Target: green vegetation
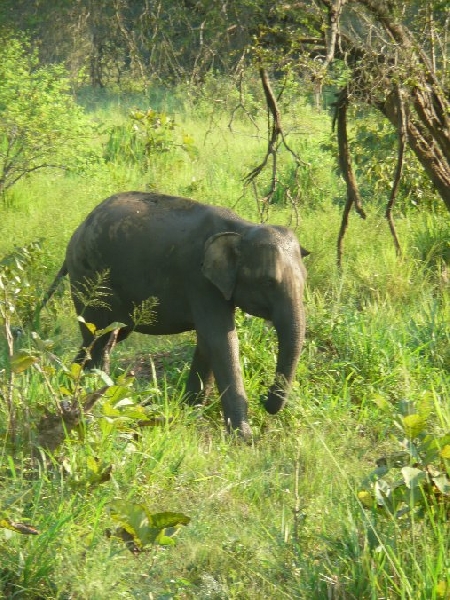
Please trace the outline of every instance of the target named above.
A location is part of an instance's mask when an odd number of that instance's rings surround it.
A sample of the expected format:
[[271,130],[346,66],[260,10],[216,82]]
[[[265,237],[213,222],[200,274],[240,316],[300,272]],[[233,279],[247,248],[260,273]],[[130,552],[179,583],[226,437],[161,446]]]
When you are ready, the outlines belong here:
[[4,199],[6,192],[24,177],[38,170],[54,168],[76,171],[85,170],[91,162],[96,160],[95,152],[90,149],[89,141],[92,137],[91,124],[84,116],[82,109],[74,101],[70,93],[70,82],[62,66],[40,66],[37,53],[28,46],[9,36],[2,40],[2,47],[0,51],[0,78],[2,82],[0,90],[0,198]]
[[[189,102],[175,87],[171,95],[155,89],[135,97],[131,107],[122,96],[103,91],[84,96],[85,111],[96,125],[87,145],[96,151],[84,172],[39,171],[16,182],[0,217],[0,267],[0,597],[28,599],[187,598],[412,599],[450,599],[449,471],[450,391],[450,224],[439,211],[423,213],[405,199],[396,222],[404,258],[397,258],[382,208],[384,200],[374,181],[366,200],[367,220],[350,219],[341,273],[336,268],[336,244],[345,185],[336,173],[336,159],[330,151],[330,115],[310,107],[294,89],[286,91],[284,125],[289,145],[303,161],[298,171],[287,149],[277,157],[281,189],[296,191],[275,195],[268,209],[270,222],[292,225],[311,254],[308,258],[307,339],[288,406],[277,417],[268,416],[258,401],[275,363],[275,338],[268,324],[238,313],[241,352],[255,440],[248,446],[225,435],[218,397],[203,407],[186,407],[181,400],[193,344],[193,335],[156,339],[135,334],[113,351],[111,377],[101,372],[85,373],[71,362],[80,340],[66,282],[40,317],[39,331],[32,333],[27,326],[39,299],[59,268],[69,236],[91,208],[108,194],[129,189],[160,190],[234,208],[241,215],[257,221],[261,211],[250,186],[243,187],[243,179],[264,156],[266,116],[248,94],[244,110],[235,111],[234,97],[219,105],[204,93]],[[257,186],[270,186],[270,175],[263,170]],[[227,85],[217,77],[206,84],[216,90]],[[151,318],[150,306],[142,308],[144,318]]]

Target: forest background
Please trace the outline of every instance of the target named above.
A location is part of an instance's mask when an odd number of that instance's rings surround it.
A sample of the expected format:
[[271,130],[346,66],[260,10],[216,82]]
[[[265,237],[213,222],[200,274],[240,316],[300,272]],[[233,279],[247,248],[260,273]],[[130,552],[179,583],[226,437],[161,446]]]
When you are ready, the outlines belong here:
[[[312,2],[121,0],[3,0],[0,6],[0,323],[2,328],[0,363],[0,593],[6,598],[450,598],[449,530],[450,492],[450,306],[449,302],[450,222],[449,7],[442,1],[316,0]],[[249,446],[235,441],[223,432],[218,397],[204,407],[186,408],[181,399],[194,339],[190,335],[155,340],[136,335],[114,350],[111,375],[82,372],[71,362],[80,339],[66,284],[32,327],[35,309],[62,261],[66,244],[75,227],[102,198],[126,189],[157,190],[234,208],[242,217],[292,226],[308,250],[307,339],[288,407],[277,418],[266,415],[258,400],[273,371],[276,343],[268,324],[237,313],[242,362],[255,438]]]

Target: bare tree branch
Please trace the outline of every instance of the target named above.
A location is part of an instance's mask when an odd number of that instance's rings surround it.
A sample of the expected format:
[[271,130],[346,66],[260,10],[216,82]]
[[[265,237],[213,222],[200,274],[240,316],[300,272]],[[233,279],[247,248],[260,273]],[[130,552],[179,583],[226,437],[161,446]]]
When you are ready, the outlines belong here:
[[258,201],[258,207],[263,204],[263,210],[259,210],[260,218],[263,219],[273,196],[279,183],[277,172],[277,154],[278,150],[281,145],[292,155],[298,168],[302,162],[300,158],[286,142],[285,135],[281,123],[281,116],[276,98],[271,87],[267,70],[262,66],[259,71],[268,110],[269,128],[267,152],[262,162],[251,171],[244,179],[246,185],[252,182],[254,191],[256,192],[255,180],[259,176],[266,166],[270,158],[272,159],[272,173],[270,187],[268,191],[262,199]]
[[347,186],[347,197],[344,209],[338,238],[337,249],[337,261],[339,269],[342,265],[343,247],[343,241],[348,225],[349,214],[353,204],[357,213],[364,219],[366,218],[352,165],[351,155],[349,150],[347,126],[348,94],[347,88],[344,88],[339,95],[336,105],[336,110],[333,122],[333,128],[337,120],[338,143],[339,151],[339,165]]
[[400,244],[396,230],[392,212],[399,186],[403,170],[404,154],[405,148],[407,141],[407,136],[406,113],[402,95],[401,89],[397,88],[395,92],[398,110],[398,125],[397,129],[398,143],[398,155],[393,184],[389,200],[388,201],[385,214],[387,220],[392,234],[397,255],[401,256],[402,253]]
[[237,69],[237,86],[239,93],[239,102],[234,108],[232,112],[228,126],[229,130],[233,132],[232,126],[235,116],[238,110],[242,110],[250,120],[254,126],[258,129],[258,126],[253,117],[247,109],[245,105],[243,87],[243,82],[245,71],[244,64],[245,66],[245,54],[243,54],[238,64]]

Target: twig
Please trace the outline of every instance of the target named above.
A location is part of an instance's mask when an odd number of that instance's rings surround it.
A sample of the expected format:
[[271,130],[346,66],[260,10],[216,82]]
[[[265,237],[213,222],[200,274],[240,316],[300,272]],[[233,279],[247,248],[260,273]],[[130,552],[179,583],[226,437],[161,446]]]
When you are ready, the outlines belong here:
[[230,120],[228,124],[228,130],[233,131],[232,127],[235,116],[238,110],[242,110],[246,115],[255,127],[259,130],[258,126],[256,122],[250,113],[245,106],[243,89],[244,67],[244,56],[242,56],[239,62],[238,69],[239,69],[238,78],[237,88],[239,92],[239,102],[234,108],[231,115]]
[[335,56],[336,48],[338,42],[339,30],[339,23],[342,10],[347,0],[331,0],[328,6],[329,26],[326,37],[326,50],[327,54],[319,72],[315,78],[318,86],[318,90],[320,94],[322,93],[323,81],[326,73]]
[[64,401],[59,404],[57,414],[48,412],[43,416],[38,425],[38,441],[37,445],[47,451],[53,452],[64,440],[67,434],[77,427],[81,423],[84,416],[104,394],[109,388],[109,386],[103,386],[102,388],[85,396],[83,404],[80,403],[78,398],[75,398],[71,401]]
[[[276,98],[271,87],[267,70],[262,66],[259,71],[261,81],[266,100],[268,111],[268,144],[266,154],[261,163],[254,168],[244,179],[245,185],[252,184],[257,199],[258,207],[262,201],[267,210],[273,196],[279,184],[277,173],[277,156],[280,146],[283,146],[293,157],[297,166],[303,163],[298,156],[287,143],[281,123],[281,116]],[[256,185],[255,181],[267,165],[270,158],[272,161],[272,172],[269,190],[262,199],[258,200]],[[260,217],[263,217],[263,211],[259,208]]]
[[340,92],[336,105],[336,109],[333,121],[333,129],[337,120],[339,155],[339,165],[346,183],[347,189],[347,197],[342,218],[338,239],[337,248],[337,260],[338,266],[340,269],[342,265],[343,247],[343,241],[348,225],[348,219],[351,208],[354,204],[357,213],[364,219],[366,218],[352,165],[351,157],[349,149],[347,125],[348,91],[347,87]]
[[388,222],[393,238],[397,256],[401,256],[402,252],[396,230],[392,212],[396,198],[403,170],[404,158],[404,153],[407,140],[407,129],[405,108],[400,89],[396,88],[395,94],[397,103],[398,117],[397,135],[398,137],[398,150],[397,161],[391,193],[386,208],[385,216]]

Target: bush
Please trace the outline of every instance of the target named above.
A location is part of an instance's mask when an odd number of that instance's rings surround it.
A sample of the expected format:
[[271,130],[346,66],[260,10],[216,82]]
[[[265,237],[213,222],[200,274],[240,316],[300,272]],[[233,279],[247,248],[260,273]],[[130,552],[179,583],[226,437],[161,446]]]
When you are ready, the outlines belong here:
[[130,110],[129,119],[124,125],[114,125],[109,132],[109,139],[106,145],[104,154],[106,162],[122,161],[138,165],[143,168],[147,167],[155,157],[164,153],[171,152],[178,148],[186,152],[190,159],[194,160],[198,153],[193,138],[184,132],[180,132],[174,118],[164,112],[158,112],[150,108],[146,111],[138,109]]
[[53,168],[75,171],[83,170],[90,162],[98,160],[97,154],[89,145],[88,140],[92,140],[92,128],[82,109],[75,102],[70,92],[70,84],[64,68],[57,65],[40,67],[37,52],[31,50],[28,44],[11,37],[2,41],[0,52],[0,79],[2,83],[0,90],[0,195],[4,197],[6,191],[22,178],[40,169]]

